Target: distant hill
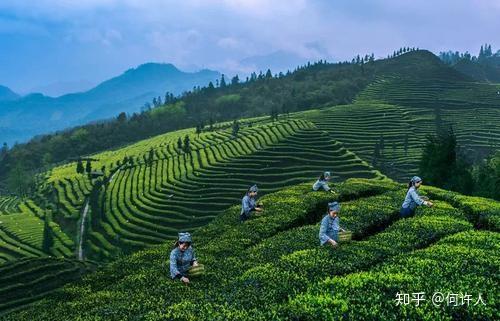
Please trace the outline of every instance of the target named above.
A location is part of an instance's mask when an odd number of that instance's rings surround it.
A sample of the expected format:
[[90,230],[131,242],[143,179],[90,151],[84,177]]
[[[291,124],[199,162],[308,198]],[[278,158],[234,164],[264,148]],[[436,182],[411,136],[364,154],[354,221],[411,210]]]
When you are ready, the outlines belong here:
[[496,83],[500,83],[500,56],[494,56],[481,61],[475,62],[468,60],[462,60],[453,65],[453,68],[473,78],[478,81],[491,82]]
[[22,134],[16,134],[1,138],[10,144],[16,141],[24,141],[35,135],[58,130],[96,120],[108,118],[123,112],[130,113],[139,111],[146,101],[150,101],[155,96],[163,97],[167,91],[175,95],[199,85],[205,85],[219,77],[219,73],[215,71],[205,70],[193,73],[182,72],[170,64],[147,63],[133,69],[128,70],[120,76],[108,80],[88,91],[81,93],[69,94],[54,98],[45,96],[41,94],[32,94],[19,98],[10,91],[0,89],[0,97],[0,128],[11,133],[22,131]]
[[7,87],[3,86],[0,85],[0,101],[5,101],[14,100],[19,98],[19,95],[17,94]]
[[492,83],[500,83],[500,49],[495,54],[490,45],[486,44],[481,46],[478,56],[472,56],[469,52],[461,53],[457,51],[448,51],[439,53],[439,58],[448,65],[465,75],[477,81]]

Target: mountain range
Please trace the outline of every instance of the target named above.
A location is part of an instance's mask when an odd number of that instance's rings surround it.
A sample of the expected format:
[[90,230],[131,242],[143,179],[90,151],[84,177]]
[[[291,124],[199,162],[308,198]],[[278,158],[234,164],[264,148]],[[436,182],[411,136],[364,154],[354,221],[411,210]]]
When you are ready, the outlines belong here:
[[205,69],[197,72],[183,72],[171,64],[147,63],[131,69],[118,76],[110,79],[85,92],[68,94],[56,98],[37,93],[21,96],[4,86],[0,86],[0,140],[10,145],[16,142],[23,142],[36,135],[47,133],[82,124],[115,116],[121,112],[130,113],[139,111],[146,101],[151,101],[153,97],[161,96],[163,98],[166,92],[177,95],[196,86],[204,86],[220,77],[219,72]]

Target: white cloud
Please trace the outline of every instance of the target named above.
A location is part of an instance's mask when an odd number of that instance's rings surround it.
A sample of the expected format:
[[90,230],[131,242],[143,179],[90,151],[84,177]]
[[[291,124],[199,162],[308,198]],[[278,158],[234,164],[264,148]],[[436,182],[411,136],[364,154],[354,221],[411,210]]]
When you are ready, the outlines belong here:
[[233,37],[222,37],[224,38],[220,38],[217,42],[217,45],[223,49],[240,49],[244,47],[244,42],[237,39]]
[[[374,52],[376,56],[385,56],[394,49],[403,46],[417,46],[437,51],[447,49],[476,52],[481,43],[495,41],[499,29],[500,1],[475,0],[471,1],[435,0],[412,1],[408,0],[334,0],[140,0],[52,0],[20,1],[0,1],[0,11],[7,14],[10,20],[0,19],[0,35],[7,33],[21,35],[44,36],[49,39],[40,50],[57,53],[63,45],[70,51],[78,54],[63,56],[80,61],[69,65],[83,65],[85,60],[110,69],[109,73],[119,73],[124,66],[131,67],[135,64],[150,61],[171,62],[180,66],[201,66],[223,70],[246,72],[249,66],[243,66],[238,62],[249,56],[265,56],[277,51],[283,51],[305,59],[351,59],[354,55]],[[14,58],[21,64],[25,63],[22,53]],[[62,68],[58,63],[52,68]],[[495,49],[500,43],[493,43]]]

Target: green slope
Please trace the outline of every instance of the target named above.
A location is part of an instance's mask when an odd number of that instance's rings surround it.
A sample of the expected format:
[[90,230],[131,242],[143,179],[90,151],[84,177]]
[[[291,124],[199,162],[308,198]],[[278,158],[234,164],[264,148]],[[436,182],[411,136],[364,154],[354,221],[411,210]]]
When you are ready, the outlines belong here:
[[[37,260],[48,255],[73,259],[82,244],[84,258],[102,262],[112,260],[124,253],[129,253],[174,239],[179,230],[195,231],[209,223],[232,205],[238,204],[247,187],[255,182],[260,185],[263,196],[291,185],[312,181],[324,170],[332,171],[334,184],[349,178],[382,178],[386,176],[403,182],[416,173],[426,135],[435,133],[437,126],[453,125],[460,145],[471,154],[481,156],[500,147],[500,114],[497,98],[490,93],[499,86],[475,83],[445,65],[427,51],[417,51],[374,65],[378,78],[360,93],[353,104],[339,105],[282,116],[274,123],[266,117],[240,120],[241,128],[236,138],[232,136],[231,123],[216,124],[216,130],[194,135],[194,129],[186,129],[157,136],[120,148],[92,155],[92,169],[104,169],[106,185],[101,187],[85,175],[76,174],[76,162],[66,163],[40,175],[38,192],[30,199],[0,196],[0,264],[14,264],[20,260]],[[440,191],[437,196],[465,213],[468,220],[476,226],[494,229],[499,225],[497,211],[490,201],[471,201],[473,206],[462,206],[461,198]],[[42,251],[44,218],[49,213],[53,218],[51,228],[56,241],[48,253]],[[308,241],[316,228],[314,224],[290,230],[290,237]],[[187,135],[191,138],[191,152],[187,153],[177,148],[177,140]],[[22,288],[7,307],[19,307],[32,300],[18,301],[24,294]],[[391,220],[400,197],[391,195],[387,216]],[[383,227],[375,224],[359,232],[357,238],[363,238]],[[303,248],[304,242],[289,245],[287,254]],[[90,209],[80,233],[85,204],[90,204]],[[251,258],[261,260],[262,254],[254,253]],[[50,290],[57,288],[61,283],[51,283]],[[481,207],[483,212],[475,213],[474,206]],[[379,145],[379,155],[375,155],[375,145]],[[288,237],[286,233],[278,236],[278,240]],[[383,219],[381,225],[391,223]],[[36,298],[43,297],[44,290]]]
[[[43,300],[21,311],[7,315],[4,320],[57,320],[68,319],[91,320],[297,320],[313,320],[334,318],[344,315],[347,319],[360,320],[382,317],[386,320],[420,320],[423,315],[442,320],[471,319],[493,320],[498,314],[499,227],[497,218],[499,203],[491,200],[465,197],[434,188],[425,188],[423,192],[435,197],[434,208],[419,208],[414,217],[399,220],[398,209],[405,192],[404,186],[385,180],[351,179],[337,185],[340,193],[335,197],[323,192],[312,192],[309,183],[291,187],[262,197],[267,207],[264,215],[242,224],[238,222],[238,205],[226,210],[211,223],[194,233],[194,242],[200,262],[205,264],[207,273],[187,287],[169,279],[167,267],[170,243],[142,251],[118,260],[99,272],[89,275],[81,282],[69,285]],[[480,291],[487,304],[458,308],[436,308],[428,301],[421,308],[410,305],[401,308],[395,307],[396,292],[436,291],[466,293],[477,296]],[[354,232],[354,241],[343,243],[335,250],[318,245],[317,234],[326,203],[333,199],[342,201],[341,224]],[[479,201],[492,209],[487,229],[477,230],[480,226],[468,208]]]

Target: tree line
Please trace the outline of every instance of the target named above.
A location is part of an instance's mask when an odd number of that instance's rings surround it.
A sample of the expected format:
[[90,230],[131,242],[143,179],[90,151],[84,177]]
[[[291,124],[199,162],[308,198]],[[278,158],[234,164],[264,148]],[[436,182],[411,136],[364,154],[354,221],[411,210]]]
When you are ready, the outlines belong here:
[[424,149],[419,168],[419,172],[427,184],[462,193],[462,194],[480,196],[500,200],[500,151],[496,151],[483,160],[475,164],[471,160],[468,156],[465,150],[461,149],[457,142],[456,136],[452,128],[449,127],[438,131],[437,135],[428,136],[427,143]]

